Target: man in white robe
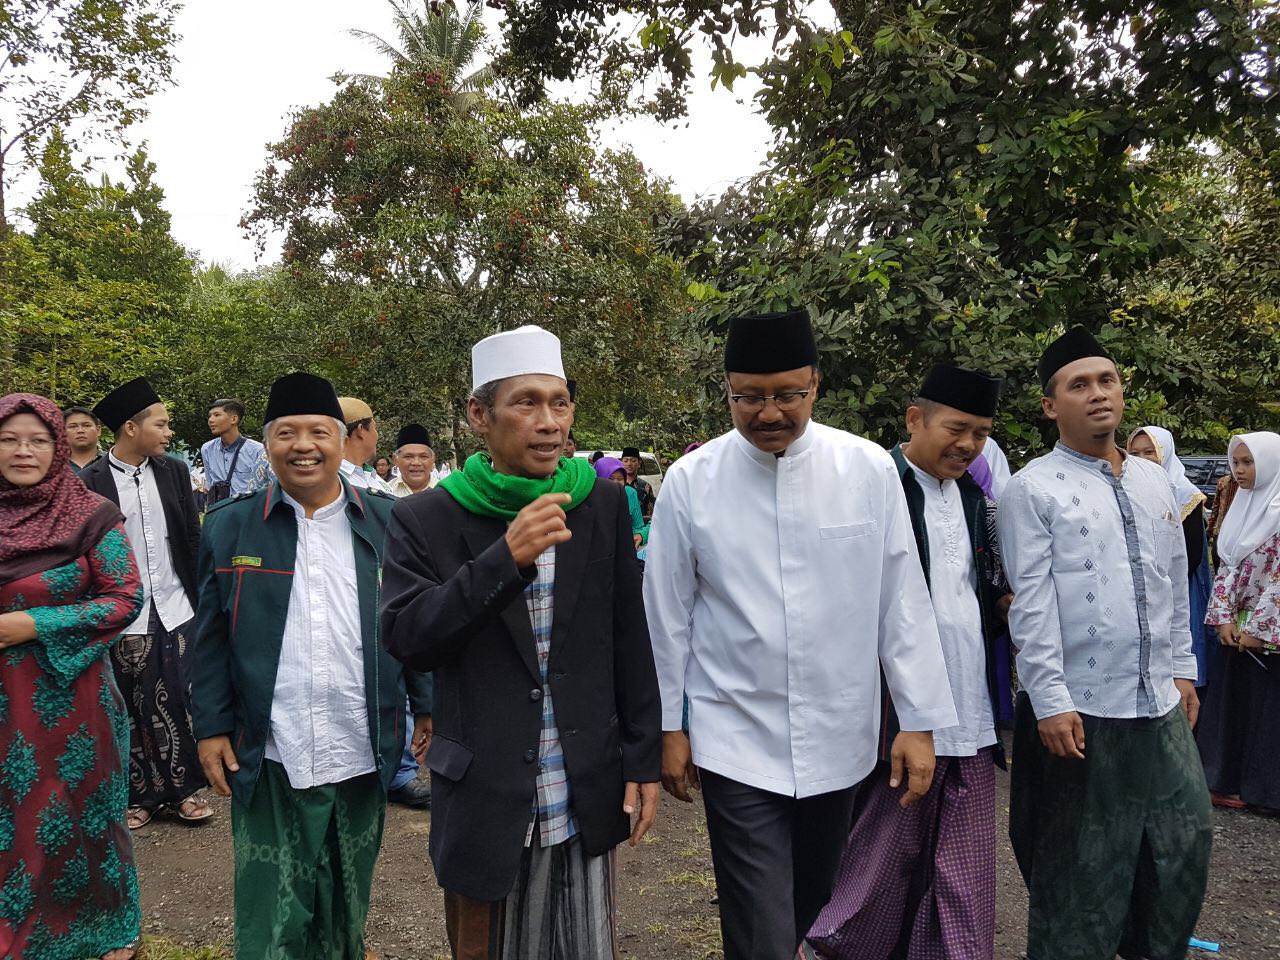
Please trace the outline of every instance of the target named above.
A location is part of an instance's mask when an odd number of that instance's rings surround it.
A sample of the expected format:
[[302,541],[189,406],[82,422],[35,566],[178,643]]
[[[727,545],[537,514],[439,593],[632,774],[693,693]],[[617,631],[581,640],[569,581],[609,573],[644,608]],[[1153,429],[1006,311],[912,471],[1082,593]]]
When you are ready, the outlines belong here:
[[[931,730],[957,723],[941,648],[895,464],[883,449],[864,439],[809,421],[818,386],[817,351],[806,312],[736,318],[726,346],[726,378],[735,428],[673,464],[656,504],[645,578],[645,601],[663,701],[663,786],[680,800],[689,800],[688,786],[702,784],[717,883],[726,960],[777,960],[792,956],[828,897],[850,820],[856,786],[876,764],[882,667],[903,729],[893,746],[891,783],[908,805],[929,791],[934,762]],[[688,735],[681,729],[687,699]]]

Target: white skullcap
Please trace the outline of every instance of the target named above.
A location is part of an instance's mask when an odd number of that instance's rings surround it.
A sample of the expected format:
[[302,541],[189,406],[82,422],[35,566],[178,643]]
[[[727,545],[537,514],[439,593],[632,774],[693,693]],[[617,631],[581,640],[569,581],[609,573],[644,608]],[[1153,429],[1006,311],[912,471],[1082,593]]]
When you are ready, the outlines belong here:
[[567,379],[562,364],[560,339],[553,334],[535,325],[528,325],[493,335],[475,344],[472,349],[473,390],[486,383],[522,375],[537,374],[553,376],[563,380]]

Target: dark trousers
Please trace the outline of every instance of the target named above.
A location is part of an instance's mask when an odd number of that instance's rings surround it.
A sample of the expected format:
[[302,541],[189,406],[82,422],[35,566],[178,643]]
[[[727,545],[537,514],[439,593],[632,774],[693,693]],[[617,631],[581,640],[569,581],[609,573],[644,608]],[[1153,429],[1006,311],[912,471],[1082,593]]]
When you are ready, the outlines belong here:
[[799,799],[748,786],[705,770],[700,771],[720,907],[724,960],[787,960],[794,957],[803,938],[830,897],[841,854],[850,827],[856,787]]

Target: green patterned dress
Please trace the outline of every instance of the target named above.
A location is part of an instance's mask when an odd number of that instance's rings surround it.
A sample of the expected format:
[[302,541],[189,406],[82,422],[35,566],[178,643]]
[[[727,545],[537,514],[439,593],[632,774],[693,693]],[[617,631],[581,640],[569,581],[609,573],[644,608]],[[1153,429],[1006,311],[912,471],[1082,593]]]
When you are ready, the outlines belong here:
[[137,569],[121,525],[107,532],[93,549],[73,562],[0,585],[0,612],[27,611],[36,623],[38,640],[0,651],[0,958],[7,960],[71,960],[99,956],[133,942],[140,928],[139,893],[130,837],[125,824],[129,723],[107,657],[109,645],[141,608],[142,592]]

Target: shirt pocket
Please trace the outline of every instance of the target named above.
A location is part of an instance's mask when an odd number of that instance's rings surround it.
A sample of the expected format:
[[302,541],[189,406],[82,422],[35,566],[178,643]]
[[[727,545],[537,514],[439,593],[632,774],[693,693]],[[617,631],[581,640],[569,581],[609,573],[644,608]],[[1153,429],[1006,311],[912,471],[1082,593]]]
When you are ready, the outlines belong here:
[[1183,537],[1182,525],[1176,521],[1157,518],[1152,518],[1151,523],[1156,565],[1163,571],[1168,572],[1171,567],[1172,556],[1176,542],[1175,538]]
[[874,533],[878,526],[876,520],[868,520],[863,522],[819,526],[819,539],[824,540],[841,540],[865,537]]

